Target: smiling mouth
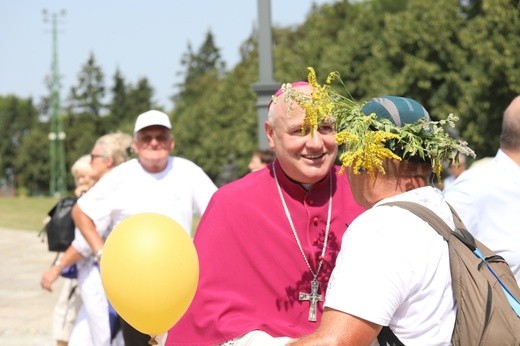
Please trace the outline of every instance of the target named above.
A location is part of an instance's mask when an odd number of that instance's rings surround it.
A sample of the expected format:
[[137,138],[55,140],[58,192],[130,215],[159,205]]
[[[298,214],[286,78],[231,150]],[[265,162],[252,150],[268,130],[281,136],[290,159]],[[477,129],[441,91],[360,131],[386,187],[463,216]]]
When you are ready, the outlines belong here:
[[315,160],[320,159],[326,155],[323,152],[322,154],[312,155],[302,155],[302,157],[306,158],[304,159]]

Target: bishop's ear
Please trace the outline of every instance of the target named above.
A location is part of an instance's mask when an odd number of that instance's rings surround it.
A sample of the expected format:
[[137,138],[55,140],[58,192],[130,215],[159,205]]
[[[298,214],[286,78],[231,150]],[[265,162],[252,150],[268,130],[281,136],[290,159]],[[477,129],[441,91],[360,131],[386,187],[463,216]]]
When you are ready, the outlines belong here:
[[274,149],[275,145],[275,141],[273,128],[270,122],[268,121],[266,121],[264,125],[265,133],[267,137],[269,146],[272,149]]

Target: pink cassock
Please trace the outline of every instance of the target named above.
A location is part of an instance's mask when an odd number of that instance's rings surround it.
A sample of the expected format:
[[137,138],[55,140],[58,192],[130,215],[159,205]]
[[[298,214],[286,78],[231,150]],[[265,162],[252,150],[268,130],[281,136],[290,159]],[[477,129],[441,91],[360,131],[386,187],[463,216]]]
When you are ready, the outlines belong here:
[[[323,308],[323,301],[317,303],[317,322],[309,322],[310,301],[299,301],[300,293],[311,293],[312,275],[297,244],[282,205],[273,175],[272,165],[221,187],[213,196],[196,232],[195,241],[200,263],[200,278],[195,298],[184,316],[169,332],[166,345],[216,345],[230,340],[253,330],[262,330],[273,336],[297,337],[314,331],[319,323]],[[285,176],[279,164],[275,161],[278,178],[290,213],[303,249],[314,272],[321,254],[326,226],[329,201],[329,178],[315,184],[309,192]],[[319,273],[320,293],[324,298],[327,283],[339,250],[342,236],[353,219],[364,210],[353,201],[346,174],[338,175],[339,167],[334,167],[332,172],[333,186],[333,204],[329,239],[324,261]]]

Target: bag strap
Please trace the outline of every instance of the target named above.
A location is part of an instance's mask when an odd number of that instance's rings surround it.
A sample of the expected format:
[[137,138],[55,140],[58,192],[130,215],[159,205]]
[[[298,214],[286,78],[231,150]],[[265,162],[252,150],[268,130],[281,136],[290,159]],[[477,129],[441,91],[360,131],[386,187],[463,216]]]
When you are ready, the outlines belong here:
[[[393,206],[397,206],[407,210],[411,212],[422,219],[426,222],[433,228],[447,241],[449,241],[453,231],[440,217],[428,208],[414,202],[402,201],[395,201],[382,204],[381,205]],[[454,217],[455,229],[465,228],[457,214],[457,217]],[[468,238],[468,242],[475,244],[474,239],[470,233]]]
[[397,206],[407,210],[413,213],[425,221],[441,235],[448,242],[452,234],[458,238],[463,243],[484,263],[500,284],[503,291],[510,305],[518,317],[520,317],[520,302],[508,289],[489,264],[478,247],[473,236],[467,230],[460,217],[456,212],[451,205],[448,204],[452,213],[455,229],[453,230],[436,214],[428,208],[415,202],[401,201],[383,203],[382,205],[393,206]]

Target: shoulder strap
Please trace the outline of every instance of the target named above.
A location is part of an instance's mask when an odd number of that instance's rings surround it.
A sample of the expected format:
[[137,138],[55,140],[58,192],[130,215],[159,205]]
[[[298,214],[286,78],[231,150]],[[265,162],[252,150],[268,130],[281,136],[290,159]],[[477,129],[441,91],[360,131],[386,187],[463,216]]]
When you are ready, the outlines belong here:
[[[393,206],[397,206],[407,210],[418,216],[430,225],[434,229],[448,242],[453,230],[436,214],[428,208],[414,202],[400,201],[396,201],[394,202],[389,202],[381,205]],[[454,217],[454,222],[457,218],[456,229],[458,229],[461,224],[463,229],[466,229],[459,218]],[[473,241],[474,244],[474,238]]]
[[473,252],[476,250],[477,246],[474,237],[467,230],[460,217],[451,205],[447,204],[450,208],[455,226],[455,229],[451,229],[439,216],[428,208],[415,202],[401,201],[397,201],[393,202],[389,202],[381,205],[397,206],[408,210],[424,220],[426,222],[433,228],[447,241],[449,241],[450,236],[453,235],[457,237],[463,243]]

